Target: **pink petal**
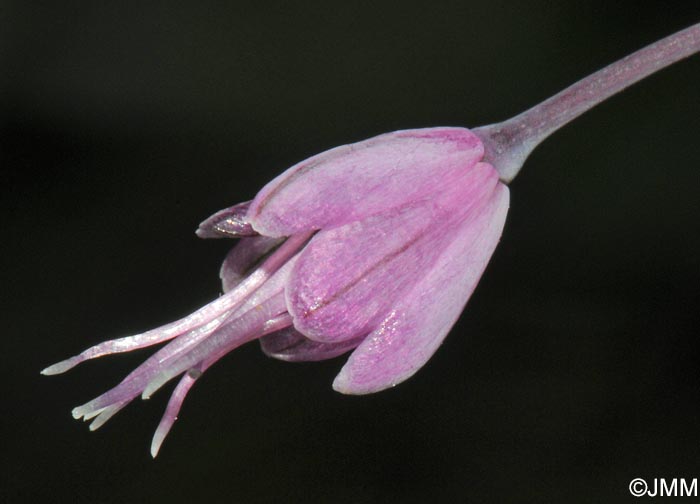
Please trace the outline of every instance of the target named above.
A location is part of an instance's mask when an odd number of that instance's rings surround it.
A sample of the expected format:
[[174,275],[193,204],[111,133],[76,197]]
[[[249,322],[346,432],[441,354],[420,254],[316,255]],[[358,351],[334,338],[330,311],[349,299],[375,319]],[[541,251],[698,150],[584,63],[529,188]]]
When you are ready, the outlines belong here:
[[455,238],[442,252],[440,258],[409,294],[402,299],[382,322],[360,345],[352,354],[334,381],[334,389],[345,394],[363,394],[375,392],[391,387],[407,379],[423,366],[436,350],[459,316],[482,274],[501,235],[508,207],[509,195],[507,187],[499,183],[489,203],[478,209],[456,231]]
[[320,231],[305,248],[294,267],[286,290],[288,309],[294,320],[294,326],[309,339],[324,343],[333,343],[352,339],[371,332],[398,301],[436,262],[449,242],[453,240],[455,230],[473,205],[477,205],[489,198],[498,180],[498,175],[490,165],[480,163],[433,200],[418,202],[333,229]]
[[279,331],[260,338],[261,349],[267,356],[289,362],[319,361],[334,358],[357,347],[361,341],[362,337],[348,341],[336,343],[320,343],[308,339],[293,327],[288,327]]
[[251,202],[247,201],[219,211],[214,214],[201,223],[195,232],[199,238],[235,238],[245,236],[253,236],[257,234],[245,218]]
[[286,236],[297,232],[338,226],[382,212],[400,205],[440,193],[483,157],[483,147],[479,138],[466,129],[446,127],[399,131],[386,134],[353,144],[334,148],[295,165],[266,185],[251,203],[247,218],[257,232],[269,236]]

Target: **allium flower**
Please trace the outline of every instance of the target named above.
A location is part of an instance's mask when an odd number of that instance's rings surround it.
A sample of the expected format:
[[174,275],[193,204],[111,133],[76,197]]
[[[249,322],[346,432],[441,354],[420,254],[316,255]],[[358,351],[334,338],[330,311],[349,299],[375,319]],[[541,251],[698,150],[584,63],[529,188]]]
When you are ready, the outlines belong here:
[[185,318],[142,334],[105,342],[45,369],[42,374],[59,374],[85,360],[172,340],[111,390],[72,411],[75,418],[93,419],[90,428],[95,430],[138,395],[147,398],[172,378],[182,375],[155,434],[150,451],[155,456],[172,425],[188,390],[205,370],[231,350],[257,338],[267,356],[289,361],[325,360],[354,350],[333,383],[335,390],[349,394],[365,394],[391,387],[413,375],[435,352],[470,297],[501,235],[509,202],[507,183],[516,176],[529,153],[548,135],[592,107],[640,79],[700,50],[700,23],[657,42],[589,76],[542,103],[509,120],[470,131],[462,128],[434,128],[400,131],[330,150],[293,166],[262,189],[255,199],[218,212],[201,224],[197,232],[202,238],[225,237],[241,238],[225,259],[221,272],[224,295]]
[[290,361],[325,360],[355,349],[333,383],[335,389],[346,394],[366,394],[394,386],[414,374],[433,354],[457,318],[474,289],[501,235],[508,206],[508,190],[492,166],[483,162],[483,143],[470,131],[460,128],[432,128],[395,132],[327,151],[292,167],[263,188],[253,201],[219,211],[201,224],[197,232],[200,237],[241,237],[226,258],[221,269],[224,295],[185,318],[146,333],[105,342],[44,370],[43,374],[59,374],[88,359],[172,340],[111,390],[72,411],[75,418],[93,419],[90,428],[95,430],[138,395],[146,398],[175,376],[182,375],[154,437],[152,451],[154,457],[175,419],[186,394],[200,374],[232,349],[257,338],[268,356]]

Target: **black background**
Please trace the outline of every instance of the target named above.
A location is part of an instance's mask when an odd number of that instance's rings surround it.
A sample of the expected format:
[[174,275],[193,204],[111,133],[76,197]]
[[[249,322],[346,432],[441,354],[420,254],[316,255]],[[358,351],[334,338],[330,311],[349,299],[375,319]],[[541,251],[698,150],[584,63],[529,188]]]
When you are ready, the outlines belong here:
[[40,377],[39,369],[102,340],[141,331],[180,317],[218,295],[217,269],[229,243],[196,239],[195,224],[217,209],[251,197],[266,182],[289,165],[328,148],[397,129],[443,125],[475,126],[505,119],[635,49],[700,20],[698,2],[577,1],[467,2],[192,2],[102,3],[67,6],[60,2],[3,2],[0,44],[2,319],[3,363],[1,500],[9,502],[618,502],[631,500],[626,487],[633,477],[700,477],[700,346],[698,339],[700,116],[700,57],[689,59],[643,82],[572,123],[537,149],[512,185],[512,205],[503,239],[469,306],[441,349],[415,377],[392,390],[361,398],[335,394],[329,385],[345,358],[314,364],[287,364],[265,358],[254,343],[237,351],[207,372],[185,402],[180,418],[155,462],[148,455],[149,441],[167,400],[167,390],[147,402],[136,401],[95,434],[70,418],[70,409],[104,391],[150,354],[148,350],[89,363],[59,377]]

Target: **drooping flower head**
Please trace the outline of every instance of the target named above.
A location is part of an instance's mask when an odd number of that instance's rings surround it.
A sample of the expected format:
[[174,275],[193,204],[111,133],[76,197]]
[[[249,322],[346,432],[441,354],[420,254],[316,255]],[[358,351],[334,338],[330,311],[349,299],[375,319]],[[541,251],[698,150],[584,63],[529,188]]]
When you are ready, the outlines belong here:
[[228,352],[247,342],[258,339],[266,355],[288,361],[325,360],[353,350],[332,386],[341,393],[362,394],[379,391],[397,384],[412,376],[434,353],[468,301],[502,233],[510,195],[504,183],[514,179],[533,147],[566,123],[631,84],[700,50],[700,24],[696,24],[646,47],[585,78],[538,105],[506,121],[474,129],[436,128],[399,131],[327,151],[293,166],[263,188],[253,200],[219,211],[202,223],[196,233],[202,238],[223,237],[241,238],[225,259],[221,272],[224,295],[185,318],[142,334],[105,342],[45,369],[42,374],[59,374],[88,359],[170,341],[111,390],[72,411],[75,418],[93,419],[90,428],[95,430],[138,395],[146,398],[168,381],[182,374],[155,434],[150,451],[155,456],[174,421],[187,392],[204,371]]
[[92,419],[93,431],[138,395],[146,398],[172,378],[182,375],[154,437],[151,451],[155,455],[175,419],[186,393],[203,371],[227,353],[244,343],[258,338],[266,355],[288,361],[320,361],[354,350],[333,383],[337,392],[361,395],[382,390],[408,379],[430,358],[457,319],[475,287],[501,235],[508,206],[508,190],[492,166],[482,161],[484,150],[479,138],[464,128],[433,128],[395,132],[330,150],[295,165],[264,187],[253,200],[219,211],[202,223],[196,233],[202,238],[225,237],[240,238],[223,263],[220,274],[225,294],[183,319],[142,334],[105,342],[44,370],[43,374],[59,374],[88,359],[172,340],[108,392],[73,410],[74,418]]

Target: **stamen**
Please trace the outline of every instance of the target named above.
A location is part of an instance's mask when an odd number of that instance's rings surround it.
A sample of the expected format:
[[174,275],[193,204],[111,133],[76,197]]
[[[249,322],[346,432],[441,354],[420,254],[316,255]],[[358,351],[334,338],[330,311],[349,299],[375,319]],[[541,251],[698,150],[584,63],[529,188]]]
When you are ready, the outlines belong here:
[[[292,324],[292,319],[286,312],[286,304],[284,292],[284,280],[294,262],[294,256],[307,241],[313,233],[307,233],[289,237],[262,265],[233,290],[207,306],[208,310],[204,316],[204,308],[196,311],[205,322],[197,326],[191,322],[193,315],[176,323],[181,327],[191,327],[189,331],[179,336],[140,365],[115,387],[85,404],[74,409],[72,413],[75,418],[93,419],[91,430],[98,428],[141,393],[145,399],[168,381],[188,369],[196,369],[204,363],[207,367],[241,344]],[[186,385],[194,376],[190,375],[176,391],[171,409],[166,411],[163,427],[160,431],[163,438],[172,423],[169,417],[174,417],[191,384]],[[153,446],[159,448],[162,439]],[[229,297],[236,300],[220,301]]]
[[[151,454],[154,459],[156,457],[164,440],[168,434],[177,418],[182,405],[187,394],[198,378],[213,364],[230,351],[227,349],[216,352],[199,364],[189,369],[183,376],[173,392],[167,406],[164,414],[155,432],[151,445]],[[292,324],[292,318],[287,312],[272,319],[267,321],[264,325],[263,332],[266,334],[280,330]]]
[[[151,445],[150,451],[153,458],[156,458],[162,444],[177,418],[183,402],[187,394],[192,386],[206,368],[203,366],[201,371],[194,368],[187,372],[182,378],[174,390],[167,405],[166,410],[154,434]],[[198,373],[192,373],[195,369]]]
[[113,416],[122,409],[131,401],[126,400],[121,402],[114,404],[102,410],[94,419],[91,423],[89,427],[89,431],[94,431],[101,427],[105,423]]
[[197,328],[212,321],[223,313],[229,312],[238,306],[253,292],[258,288],[292,256],[297,252],[313,233],[301,233],[290,237],[270,256],[264,261],[262,265],[231,290],[188,316],[176,321],[138,335],[130,336],[107,341],[94,346],[77,355],[47,367],[40,373],[44,375],[51,375],[60,374],[87,360],[110,354],[125,352],[149,346],[172,339],[186,332]]
[[143,390],[142,399],[148,399],[156,391],[171,379],[213,355],[225,355],[244,343],[260,337],[264,334],[267,322],[282,313],[286,312],[286,304],[285,295],[283,290],[263,303],[254,307],[242,315],[234,314],[224,321],[218,329],[213,332],[204,340],[175,359],[170,359],[159,367],[159,371],[148,383]]
[[143,388],[158,372],[168,361],[184,353],[215,330],[226,318],[228,314],[224,314],[216,319],[181,336],[157,352],[125,377],[118,385],[87,403],[72,410],[75,418],[83,417],[88,419],[97,414],[103,409],[117,402],[125,401],[129,402],[141,392]]

